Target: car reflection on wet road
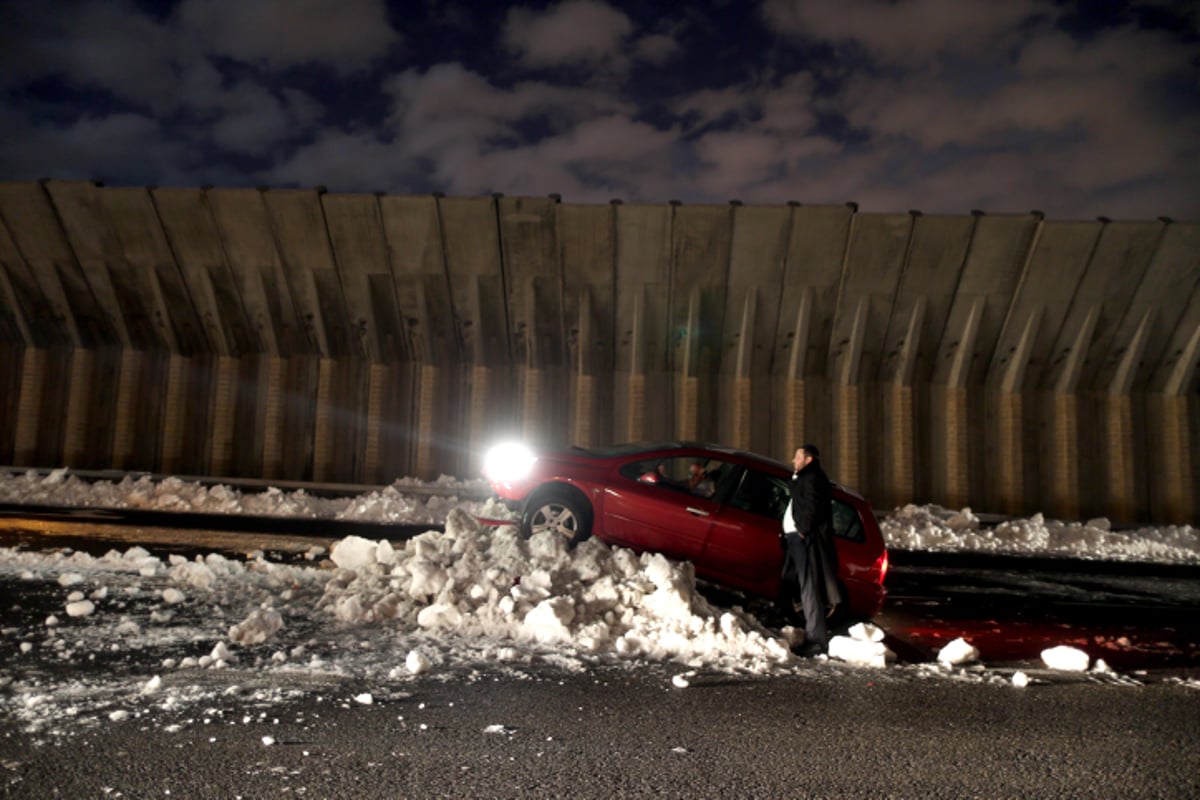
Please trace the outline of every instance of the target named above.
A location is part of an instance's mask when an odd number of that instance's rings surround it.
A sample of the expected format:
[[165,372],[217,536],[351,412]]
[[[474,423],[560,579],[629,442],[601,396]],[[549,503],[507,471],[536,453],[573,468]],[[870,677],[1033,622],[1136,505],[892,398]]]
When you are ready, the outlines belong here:
[[875,622],[889,633],[889,643],[904,661],[932,661],[944,644],[962,636],[980,651],[980,659],[987,664],[1037,661],[1042,650],[1059,645],[1073,646],[1121,671],[1148,669],[1200,669],[1200,567],[950,554],[893,553],[893,568],[888,577],[889,600]]

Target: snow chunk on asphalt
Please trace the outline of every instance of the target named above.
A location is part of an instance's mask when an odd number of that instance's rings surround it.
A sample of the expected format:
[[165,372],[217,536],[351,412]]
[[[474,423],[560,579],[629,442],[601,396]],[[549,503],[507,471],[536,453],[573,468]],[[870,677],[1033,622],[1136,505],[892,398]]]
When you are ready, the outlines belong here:
[[283,627],[283,619],[281,614],[273,609],[261,609],[254,610],[248,618],[230,628],[229,636],[232,641],[242,645],[249,645],[260,644],[268,640]]
[[945,645],[939,652],[937,656],[937,662],[949,665],[958,665],[972,662],[979,658],[979,650],[960,637]]
[[356,536],[350,536],[334,543],[331,550],[330,558],[338,567],[355,571],[377,564],[378,543]]
[[1086,652],[1069,646],[1061,645],[1042,651],[1041,656],[1044,663],[1052,669],[1063,671],[1082,672],[1087,670],[1090,662],[1090,657]]
[[849,632],[850,636],[833,636],[829,643],[828,656],[860,666],[880,668],[886,667],[888,661],[895,658],[894,654],[883,642],[883,632],[876,626],[864,623],[852,627]]
[[429,670],[431,665],[429,659],[421,653],[417,651],[412,651],[407,654],[405,665],[409,672],[414,675],[423,673]]
[[89,600],[77,600],[79,601],[69,602],[66,606],[66,611],[69,616],[74,617],[81,617],[90,616],[95,610],[94,604]]
[[169,604],[178,604],[183,602],[186,598],[183,592],[175,588],[168,588],[162,591],[162,599]]

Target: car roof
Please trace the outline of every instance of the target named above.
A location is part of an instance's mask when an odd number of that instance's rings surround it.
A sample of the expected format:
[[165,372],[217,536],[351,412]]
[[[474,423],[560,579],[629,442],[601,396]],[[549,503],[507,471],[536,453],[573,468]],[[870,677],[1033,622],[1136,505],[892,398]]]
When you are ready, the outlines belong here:
[[574,448],[578,450],[599,457],[615,457],[640,453],[676,450],[704,450],[716,454],[734,456],[747,461],[755,461],[772,467],[790,470],[790,466],[783,462],[752,452],[714,443],[694,441],[678,440],[674,441],[648,442],[630,442],[599,448]]

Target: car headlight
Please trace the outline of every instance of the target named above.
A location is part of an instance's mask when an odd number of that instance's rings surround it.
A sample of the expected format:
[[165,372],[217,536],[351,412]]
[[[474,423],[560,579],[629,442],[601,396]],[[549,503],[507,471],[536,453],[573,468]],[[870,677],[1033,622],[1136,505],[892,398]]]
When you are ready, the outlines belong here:
[[509,483],[520,480],[528,475],[537,459],[531,450],[522,444],[512,443],[498,445],[490,450],[485,457],[483,465],[483,473],[486,479]]

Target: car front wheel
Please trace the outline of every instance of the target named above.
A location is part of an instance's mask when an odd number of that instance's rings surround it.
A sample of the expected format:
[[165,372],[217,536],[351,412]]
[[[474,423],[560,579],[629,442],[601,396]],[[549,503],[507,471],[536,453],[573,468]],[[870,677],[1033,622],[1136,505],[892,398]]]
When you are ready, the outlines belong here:
[[530,535],[549,531],[562,538],[569,544],[575,544],[589,538],[591,533],[591,509],[585,500],[563,493],[554,492],[543,496],[535,500],[526,511],[524,519],[525,528]]

